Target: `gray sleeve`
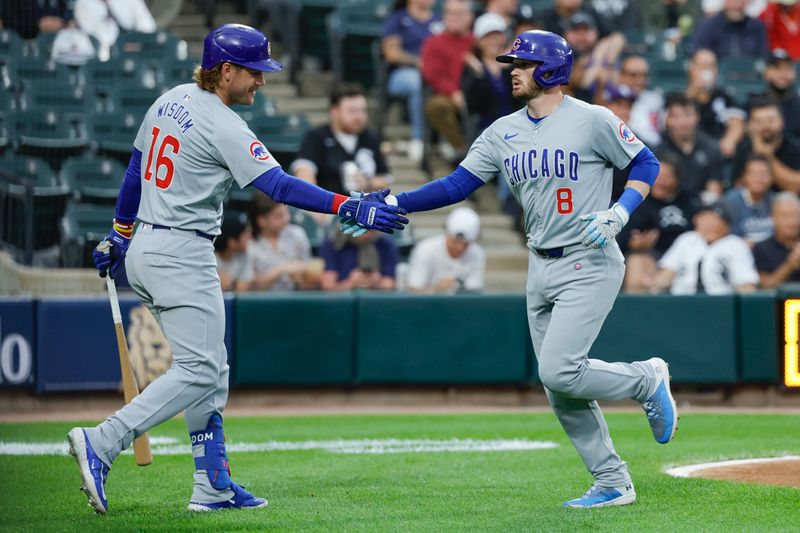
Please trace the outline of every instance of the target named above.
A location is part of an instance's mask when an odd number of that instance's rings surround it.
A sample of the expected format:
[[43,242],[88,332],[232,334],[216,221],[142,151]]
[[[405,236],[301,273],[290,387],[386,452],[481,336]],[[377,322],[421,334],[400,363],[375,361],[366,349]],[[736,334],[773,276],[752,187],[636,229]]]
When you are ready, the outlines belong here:
[[239,186],[243,188],[250,184],[253,180],[265,172],[280,165],[257,138],[242,119],[228,121],[226,116],[225,122],[215,121],[214,126],[214,145]]
[[497,155],[498,151],[492,140],[494,136],[494,124],[488,128],[474,141],[461,165],[470,172],[485,182],[491,181],[502,169],[497,160]]
[[596,107],[593,122],[593,151],[619,169],[624,169],[630,162],[642,149],[644,145],[632,132],[625,123],[606,108]]

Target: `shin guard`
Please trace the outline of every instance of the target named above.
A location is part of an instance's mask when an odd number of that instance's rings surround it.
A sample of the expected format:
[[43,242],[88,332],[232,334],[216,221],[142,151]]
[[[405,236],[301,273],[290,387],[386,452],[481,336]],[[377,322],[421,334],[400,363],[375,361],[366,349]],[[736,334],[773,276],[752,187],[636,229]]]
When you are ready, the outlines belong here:
[[222,416],[218,413],[214,413],[210,418],[205,430],[190,433],[191,443],[194,451],[196,446],[203,446],[204,450],[202,457],[194,453],[196,469],[206,471],[210,483],[214,489],[223,490],[231,487],[230,471],[225,446],[225,441],[222,423]]

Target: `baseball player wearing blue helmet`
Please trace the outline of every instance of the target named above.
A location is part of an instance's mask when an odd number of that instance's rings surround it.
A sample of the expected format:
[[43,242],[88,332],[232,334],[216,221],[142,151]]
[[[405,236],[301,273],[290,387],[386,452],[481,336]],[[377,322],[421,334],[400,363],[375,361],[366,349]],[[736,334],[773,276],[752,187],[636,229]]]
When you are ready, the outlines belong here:
[[285,173],[272,155],[230,106],[236,104],[252,105],[255,93],[265,82],[263,73],[281,70],[281,65],[271,58],[269,39],[249,26],[230,24],[214,29],[205,40],[202,64],[195,72],[195,83],[179,85],[158,98],[147,112],[133,144],[133,153],[119,194],[112,230],[92,256],[102,276],[115,274],[124,264],[130,285],[152,313],[169,341],[174,363],[167,372],[148,386],[137,398],[94,428],[73,428],[68,435],[69,447],[80,468],[83,488],[93,508],[104,515],[109,509],[104,485],[114,460],[138,435],[184,411],[196,469],[188,510],[204,512],[227,508],[255,508],[267,506],[266,499],[255,496],[232,480],[225,445],[222,414],[227,402],[229,369],[224,341],[225,325],[224,303],[213,248],[223,218],[222,203],[235,179],[240,187],[253,186],[275,200],[307,210],[337,214],[363,227],[391,233],[407,223],[401,208],[370,200],[334,194]]
[[[541,379],[552,408],[594,479],[591,488],[582,496],[564,503],[568,507],[600,507],[631,504],[637,497],[626,464],[616,453],[597,400],[633,399],[642,404],[656,442],[667,443],[673,438],[677,425],[677,411],[670,389],[667,363],[658,357],[632,363],[609,363],[588,355],[620,288],[624,273],[624,258],[614,238],[647,194],[660,168],[655,157],[618,117],[603,107],[591,105],[563,94],[560,86],[568,84],[574,55],[564,38],[546,31],[528,31],[517,36],[508,52],[496,60],[512,64],[512,95],[528,103],[524,108],[499,119],[481,133],[455,172],[412,191],[387,198],[410,212],[430,210],[461,201],[496,176],[504,180],[523,209],[530,253],[527,287],[527,315]],[[611,204],[612,166],[630,169],[630,177],[620,198]],[[345,232],[361,232],[351,222]],[[366,196],[381,201],[384,195],[372,193]]]

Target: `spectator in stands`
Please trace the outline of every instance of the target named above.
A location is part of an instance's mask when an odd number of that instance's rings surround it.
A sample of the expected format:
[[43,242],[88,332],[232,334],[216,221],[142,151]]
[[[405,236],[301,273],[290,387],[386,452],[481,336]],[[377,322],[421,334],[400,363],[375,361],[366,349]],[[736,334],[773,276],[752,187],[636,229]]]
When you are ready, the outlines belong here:
[[762,288],[770,289],[786,282],[800,282],[800,201],[795,193],[788,192],[781,192],[775,196],[772,206],[772,219],[774,227],[774,235],[754,246],[753,251],[756,267],[759,273]]
[[626,273],[623,285],[626,292],[639,293],[648,292],[652,285],[658,260],[674,242],[678,236],[690,230],[692,217],[699,207],[699,201],[681,188],[680,161],[674,154],[667,153],[658,155],[660,165],[659,173],[649,195],[632,215],[617,239],[621,249],[626,256]]
[[753,154],[748,157],[745,164],[744,173],[738,181],[739,185],[725,193],[724,201],[728,206],[732,214],[732,222],[731,233],[744,238],[751,245],[769,237],[773,231],[773,224],[770,216],[773,194],[771,190],[772,180],[769,163],[764,156]]
[[744,136],[746,113],[737,106],[733,98],[722,88],[717,85],[718,75],[717,62],[713,52],[707,49],[696,50],[693,55],[689,70],[689,83],[685,94],[697,104],[700,115],[699,129],[719,141],[719,149],[724,158],[731,158],[737,145]]
[[[720,13],[723,9],[725,4],[725,0],[701,0],[699,3],[703,13],[706,17],[710,17]],[[768,0],[746,0],[744,11],[750,17],[755,18],[759,16],[767,4]]]
[[40,33],[55,33],[67,26],[73,17],[66,0],[0,0],[0,28],[15,30],[23,39],[33,39]]
[[612,31],[624,33],[635,30],[639,30],[642,25],[642,21],[639,4],[639,0],[614,0],[613,2],[605,0],[590,0],[590,5],[597,15],[601,24]]
[[325,264],[321,280],[321,288],[326,291],[346,291],[359,289],[370,290],[394,290],[396,286],[395,277],[399,254],[398,248],[392,237],[374,231],[370,231],[356,238],[338,232],[324,242],[320,248],[319,253]]
[[508,28],[514,27],[518,19],[518,9],[520,9],[527,6],[519,6],[518,0],[485,0],[486,6],[483,14],[495,14],[502,18],[505,25]]
[[800,96],[795,86],[796,74],[795,65],[785,50],[777,49],[773,50],[764,70],[764,77],[767,83],[767,90],[755,99],[770,99],[779,105],[786,125],[786,132],[800,139]]
[[76,0],[74,6],[74,16],[79,28],[97,39],[100,45],[98,56],[101,60],[106,60],[110,55],[110,49],[116,41],[120,31],[132,31],[144,33],[152,33],[156,31],[155,21],[143,0]]
[[681,185],[684,190],[708,203],[715,200],[722,192],[722,179],[721,172],[722,158],[715,140],[698,129],[699,117],[696,104],[683,93],[671,93],[666,100],[666,121],[661,148],[677,155],[680,160]]
[[739,145],[734,156],[733,171],[733,176],[741,176],[748,156],[753,153],[764,156],[769,162],[775,188],[800,194],[800,142],[792,137],[784,134],[784,121],[778,105],[773,101],[766,99],[759,99],[752,102],[747,129],[747,135]]
[[221,227],[221,234],[214,242],[215,254],[222,290],[226,291],[233,290],[238,292],[249,290],[254,276],[253,264],[254,258],[249,248],[252,237],[252,230],[245,213],[233,210],[226,210]]
[[748,0],[725,0],[722,11],[702,21],[693,33],[693,50],[710,49],[720,61],[729,57],[748,57],[767,58],[769,50],[764,24],[759,20],[748,16],[745,10]]
[[395,9],[386,22],[381,45],[383,56],[390,69],[387,86],[389,95],[406,97],[408,101],[408,112],[412,128],[411,139],[408,146],[408,156],[415,161],[420,161],[423,155],[424,113],[422,80],[420,74],[420,52],[423,42],[431,35],[442,30],[441,18],[433,12],[434,0],[396,0]]
[[442,155],[455,166],[465,155],[467,146],[461,121],[462,113],[466,111],[466,104],[464,94],[461,89],[461,80],[466,59],[470,55],[475,42],[471,29],[473,16],[468,0],[445,0],[443,18],[445,31],[427,38],[421,49],[421,71],[424,82],[434,91],[426,100],[425,108],[427,120],[436,132],[445,139],[447,144],[443,146]]
[[702,17],[702,11],[698,2],[683,0],[660,0],[658,1],[640,1],[638,6],[641,13],[644,33],[652,34],[678,29],[684,35],[688,34]]
[[479,116],[478,130],[483,130],[497,119],[510,113],[517,107],[511,94],[511,69],[505,64],[497,62],[495,58],[507,49],[506,26],[503,18],[494,13],[486,13],[476,19],[473,31],[476,39],[475,56],[468,56],[461,84],[465,97],[468,113]]
[[702,208],[694,217],[694,229],[679,236],[658,263],[659,268],[651,288],[651,292],[660,292],[668,288],[672,294],[680,295],[705,293],[715,295],[752,292],[756,289],[759,278],[749,246],[741,237],[730,234],[731,216],[726,206],[719,204],[713,204]]
[[480,218],[476,212],[466,207],[457,207],[447,217],[444,235],[432,236],[416,244],[410,255],[407,282],[409,292],[440,293],[453,293],[463,291],[477,291],[483,289],[486,258],[486,254],[477,242],[480,231]]
[[769,47],[773,51],[777,49],[785,50],[794,61],[800,60],[800,7],[797,0],[775,0],[765,7],[759,18],[765,26]]
[[311,248],[308,238],[303,229],[290,223],[290,214],[287,206],[276,202],[264,195],[258,195],[253,199],[252,221],[256,234],[256,240],[251,245],[251,250],[254,260],[254,279],[251,287],[256,290],[279,291],[289,291],[299,289],[318,288],[320,272],[311,261]]
[[627,57],[622,61],[618,77],[619,83],[633,89],[636,97],[631,109],[630,118],[627,124],[640,139],[652,148],[660,144],[661,140],[659,120],[664,107],[664,99],[659,92],[648,89],[649,77],[649,66],[647,61],[643,56],[633,55]]
[[348,195],[350,191],[373,191],[385,188],[391,181],[388,167],[380,148],[380,140],[377,134],[367,127],[368,119],[368,106],[365,92],[359,84],[341,83],[331,90],[328,113],[330,123],[307,132],[304,137],[296,159],[290,167],[290,172],[300,178],[337,193]]

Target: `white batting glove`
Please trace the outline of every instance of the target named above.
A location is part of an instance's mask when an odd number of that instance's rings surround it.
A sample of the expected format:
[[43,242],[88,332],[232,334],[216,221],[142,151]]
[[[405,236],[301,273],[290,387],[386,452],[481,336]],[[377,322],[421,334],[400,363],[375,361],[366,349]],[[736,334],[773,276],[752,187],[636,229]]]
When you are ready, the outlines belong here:
[[580,220],[588,222],[582,233],[582,244],[589,248],[603,248],[615,239],[616,235],[620,232],[622,228],[629,220],[629,214],[623,205],[615,202],[610,209],[591,213],[580,217]]

